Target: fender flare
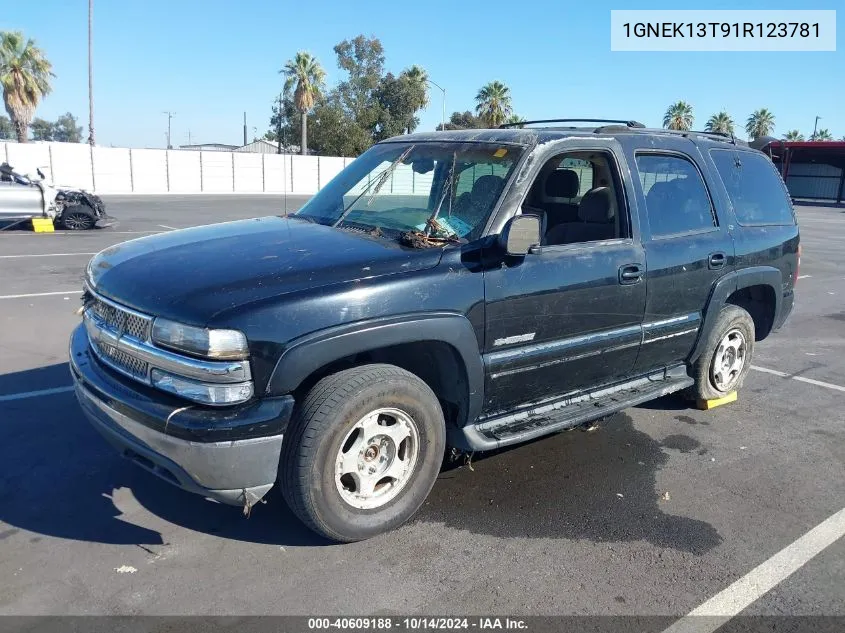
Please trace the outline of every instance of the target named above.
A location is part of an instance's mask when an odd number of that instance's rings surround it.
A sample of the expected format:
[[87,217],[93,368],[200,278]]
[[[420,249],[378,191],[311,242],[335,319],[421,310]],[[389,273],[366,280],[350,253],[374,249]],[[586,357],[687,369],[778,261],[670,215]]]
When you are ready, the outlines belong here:
[[715,283],[703,315],[702,324],[698,338],[689,359],[689,363],[694,363],[704,351],[703,346],[713,327],[722,308],[730,295],[739,290],[752,286],[763,285],[771,287],[774,291],[775,301],[775,315],[780,314],[782,299],[782,274],[779,269],[769,266],[756,266],[732,272],[722,277]]
[[464,315],[452,313],[428,313],[382,318],[341,325],[313,332],[293,340],[285,347],[272,372],[266,390],[268,396],[290,394],[310,375],[322,367],[347,356],[393,345],[426,341],[439,341],[453,348],[464,366],[468,386],[466,419],[458,422],[465,425],[473,422],[481,412],[484,394],[484,369],[476,335],[473,326]]

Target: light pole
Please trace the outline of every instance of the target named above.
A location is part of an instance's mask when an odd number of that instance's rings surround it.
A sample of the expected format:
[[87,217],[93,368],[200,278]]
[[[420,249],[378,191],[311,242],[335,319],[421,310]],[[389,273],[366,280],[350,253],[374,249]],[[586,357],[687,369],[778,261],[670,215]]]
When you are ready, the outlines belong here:
[[89,0],[88,5],[88,81],[89,115],[89,135],[88,142],[92,147],[95,143],[94,120],[93,85],[93,63],[92,58],[93,14],[93,0]]
[[163,111],[162,113],[167,115],[168,119],[167,140],[167,149],[172,149],[171,140],[171,119],[175,113],[168,111]]
[[817,128],[818,121],[823,117],[817,116],[815,118],[814,130],[811,138],[812,142],[816,140]]
[[441,126],[441,130],[445,130],[446,108],[446,89],[442,87],[438,84],[432,80],[427,78],[426,81],[435,87],[442,91],[442,109]]

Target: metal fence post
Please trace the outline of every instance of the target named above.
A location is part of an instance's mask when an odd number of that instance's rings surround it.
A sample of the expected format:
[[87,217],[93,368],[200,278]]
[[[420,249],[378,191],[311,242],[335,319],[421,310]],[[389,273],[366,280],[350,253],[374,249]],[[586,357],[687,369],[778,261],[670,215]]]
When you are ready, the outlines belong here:
[[132,156],[132,150],[130,147],[129,152],[129,159],[130,181],[130,191],[134,193],[134,168]]
[[233,182],[232,191],[235,192],[236,190],[236,186],[235,181],[236,177],[235,170],[235,153],[231,151],[232,172]]
[[202,157],[204,152],[200,151],[199,154],[200,179],[200,193],[204,192],[204,183],[203,162]]
[[170,183],[169,160],[169,150],[165,150],[165,156],[166,178],[166,188],[169,194],[170,190]]
[[[94,146],[89,144],[90,152],[91,173],[92,183],[92,191],[96,192],[96,181],[94,159]],[[51,170],[52,172],[52,165]]]

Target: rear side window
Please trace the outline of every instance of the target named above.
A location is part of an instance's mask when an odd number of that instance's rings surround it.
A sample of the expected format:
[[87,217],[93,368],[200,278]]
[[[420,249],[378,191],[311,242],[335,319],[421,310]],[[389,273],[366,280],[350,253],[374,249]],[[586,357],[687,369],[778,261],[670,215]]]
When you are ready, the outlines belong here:
[[652,153],[637,153],[636,160],[640,181],[645,196],[648,219],[652,237],[662,237],[714,229],[716,223],[709,194],[698,170],[690,160],[676,155]]
[[725,150],[711,150],[710,154],[724,184],[733,207],[739,225],[794,225],[795,220],[785,188],[772,162],[763,154]]

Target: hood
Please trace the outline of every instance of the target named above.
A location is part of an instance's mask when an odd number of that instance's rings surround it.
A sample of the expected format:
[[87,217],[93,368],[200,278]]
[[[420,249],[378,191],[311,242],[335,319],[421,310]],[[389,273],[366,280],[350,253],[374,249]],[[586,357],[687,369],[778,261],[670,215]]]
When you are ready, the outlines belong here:
[[196,325],[205,325],[219,312],[268,298],[353,280],[426,269],[438,265],[442,249],[413,250],[388,239],[282,217],[267,217],[204,226],[139,238],[105,249],[90,261],[86,275],[89,282],[100,294],[142,312]]

